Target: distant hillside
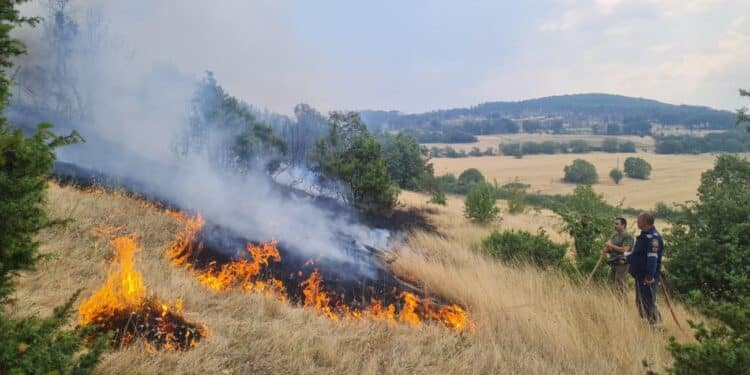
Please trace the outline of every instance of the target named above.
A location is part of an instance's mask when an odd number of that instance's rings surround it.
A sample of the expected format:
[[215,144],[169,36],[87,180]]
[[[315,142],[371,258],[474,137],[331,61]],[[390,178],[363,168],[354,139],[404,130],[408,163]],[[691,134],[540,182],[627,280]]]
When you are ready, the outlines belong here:
[[[605,94],[584,94],[553,96],[514,102],[490,102],[467,108],[446,109],[419,114],[405,114],[395,111],[380,111],[366,110],[360,112],[367,125],[373,129],[411,131],[421,134],[428,132],[460,131],[473,135],[484,134],[526,132],[587,132],[598,134],[645,134],[650,132],[650,125],[679,126],[692,129],[728,129],[734,127],[734,114],[728,111],[716,110],[705,106],[673,105],[647,99]],[[508,120],[513,121],[517,126],[509,125]]]

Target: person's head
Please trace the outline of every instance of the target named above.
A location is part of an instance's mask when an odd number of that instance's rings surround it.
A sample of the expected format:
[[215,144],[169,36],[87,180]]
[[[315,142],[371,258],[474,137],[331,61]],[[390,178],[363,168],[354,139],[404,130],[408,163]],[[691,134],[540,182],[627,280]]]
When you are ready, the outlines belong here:
[[648,230],[654,227],[654,223],[655,221],[654,217],[651,213],[647,212],[642,212],[638,217],[637,224],[639,229],[644,230]]
[[614,229],[619,233],[621,233],[625,231],[627,227],[627,220],[621,217],[619,217],[614,220]]

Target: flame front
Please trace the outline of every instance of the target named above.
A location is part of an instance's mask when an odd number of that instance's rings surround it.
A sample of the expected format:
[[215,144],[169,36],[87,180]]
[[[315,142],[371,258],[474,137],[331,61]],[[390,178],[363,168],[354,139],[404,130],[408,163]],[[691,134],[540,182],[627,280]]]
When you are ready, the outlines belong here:
[[136,338],[144,338],[150,348],[173,350],[184,350],[194,346],[200,338],[208,335],[205,327],[185,321],[179,314],[182,310],[182,300],[166,302],[159,301],[155,296],[147,297],[147,291],[144,285],[142,276],[134,267],[135,255],[140,249],[132,235],[114,238],[111,242],[115,248],[115,260],[111,263],[107,279],[102,287],[79,307],[80,324],[94,324],[101,331],[115,331],[113,344],[121,346],[129,344]]
[[[172,247],[165,253],[174,265],[183,267],[193,272],[199,282],[209,289],[219,293],[238,288],[246,292],[258,292],[283,300],[288,300],[287,285],[277,279],[263,276],[263,270],[273,262],[278,263],[282,260],[276,242],[269,242],[257,245],[249,244],[245,247],[250,259],[243,257],[229,261],[219,266],[215,261],[199,267],[190,261],[196,258],[203,249],[203,245],[197,238],[204,222],[200,215],[193,217],[180,213],[170,213],[173,217],[183,222],[185,226],[183,233],[174,239]],[[421,298],[414,293],[404,292],[398,293],[399,307],[395,304],[384,305],[381,300],[373,298],[366,307],[353,307],[346,304],[336,294],[325,290],[325,280],[316,268],[305,280],[292,288],[301,288],[301,304],[332,320],[360,320],[365,318],[396,323],[401,323],[416,327],[422,325],[425,320],[437,321],[459,332],[466,330],[473,332],[475,328],[466,311],[458,305],[441,305],[433,303],[429,298]],[[305,267],[315,265],[311,259],[304,263]],[[298,271],[297,276],[305,275],[302,271]]]

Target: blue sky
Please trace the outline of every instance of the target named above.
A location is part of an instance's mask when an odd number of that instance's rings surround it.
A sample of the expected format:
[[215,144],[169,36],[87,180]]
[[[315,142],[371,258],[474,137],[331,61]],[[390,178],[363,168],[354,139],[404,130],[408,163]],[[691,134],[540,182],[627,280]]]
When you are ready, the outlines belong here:
[[231,93],[255,105],[290,114],[295,103],[306,102],[325,111],[333,109],[391,109],[412,112],[471,105],[493,100],[513,100],[568,93],[603,92],[650,98],[672,103],[697,104],[733,110],[748,102],[738,97],[737,88],[750,88],[750,0],[539,0],[519,2],[485,1],[261,1],[227,0],[210,2],[193,0],[107,2],[80,0],[100,7],[108,23],[108,29],[119,37],[143,67],[166,62],[196,76],[209,69]]

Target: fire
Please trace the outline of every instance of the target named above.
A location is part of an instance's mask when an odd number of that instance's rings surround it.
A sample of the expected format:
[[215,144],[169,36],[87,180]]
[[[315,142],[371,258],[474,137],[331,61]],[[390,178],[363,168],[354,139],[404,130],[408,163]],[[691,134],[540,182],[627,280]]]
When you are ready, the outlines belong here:
[[[235,289],[247,292],[258,292],[283,300],[290,300],[290,294],[299,291],[298,303],[332,320],[359,320],[366,319],[405,324],[416,327],[421,325],[426,321],[436,321],[458,332],[466,330],[473,332],[475,328],[466,311],[458,305],[442,305],[433,303],[429,298],[422,298],[411,292],[398,292],[395,288],[392,292],[399,302],[385,305],[380,299],[372,298],[369,305],[362,307],[351,306],[343,301],[343,297],[326,290],[324,279],[318,270],[314,269],[305,280],[296,285],[287,285],[275,278],[263,274],[272,263],[280,263],[282,259],[275,241],[256,245],[250,244],[246,245],[247,257],[239,257],[228,261],[220,265],[213,261],[201,266],[197,265],[196,260],[203,250],[203,245],[198,236],[204,223],[200,214],[194,217],[179,213],[169,213],[185,224],[184,232],[176,237],[172,245],[165,254],[174,264],[192,271],[199,282],[209,289],[219,293]],[[314,267],[314,260],[307,260],[302,267]],[[300,269],[295,275],[300,279],[305,273]]]
[[101,331],[114,331],[113,345],[121,347],[127,345],[137,338],[145,339],[149,348],[173,350],[185,350],[195,346],[198,340],[207,335],[207,330],[204,326],[188,322],[180,316],[182,309],[182,300],[162,302],[154,296],[148,297],[142,276],[134,267],[136,254],[140,249],[133,236],[123,236],[111,240],[116,250],[116,257],[110,266],[108,277],[104,285],[79,307],[80,324],[93,324]]

